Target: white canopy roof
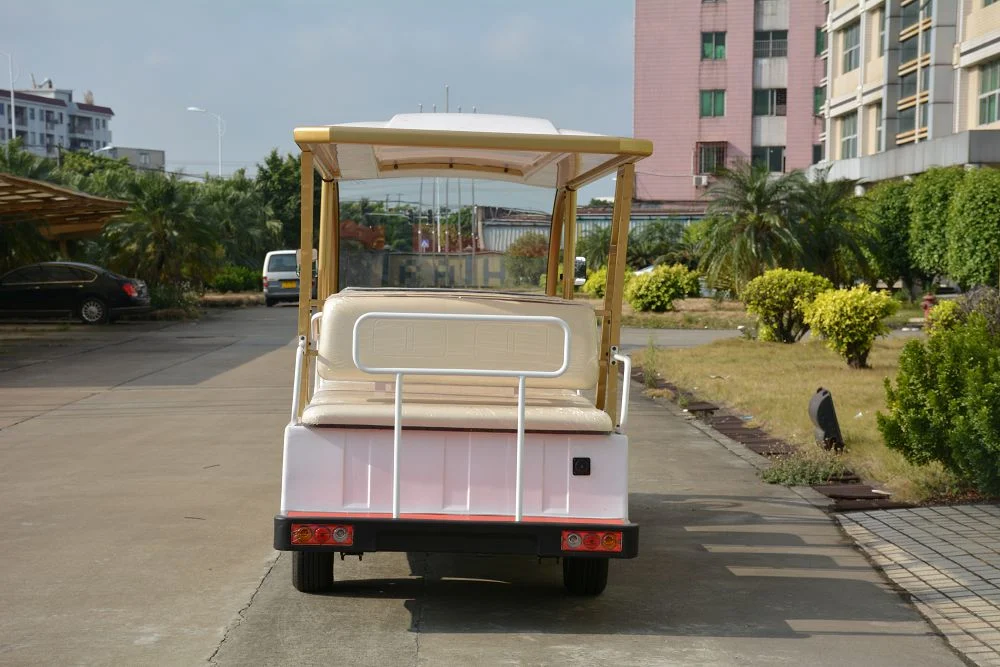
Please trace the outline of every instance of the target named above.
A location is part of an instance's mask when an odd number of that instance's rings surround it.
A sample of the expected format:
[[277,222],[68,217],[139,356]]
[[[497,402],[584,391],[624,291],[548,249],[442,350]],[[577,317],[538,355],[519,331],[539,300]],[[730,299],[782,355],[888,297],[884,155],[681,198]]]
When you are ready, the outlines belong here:
[[600,135],[556,128],[548,119],[482,114],[428,113],[396,115],[388,121],[296,128],[294,136],[302,150],[314,152],[316,167],[324,177],[340,180],[361,180],[387,178],[437,177],[493,179],[551,188],[562,187],[577,188],[614,170],[621,165],[641,159],[653,153],[650,141]]

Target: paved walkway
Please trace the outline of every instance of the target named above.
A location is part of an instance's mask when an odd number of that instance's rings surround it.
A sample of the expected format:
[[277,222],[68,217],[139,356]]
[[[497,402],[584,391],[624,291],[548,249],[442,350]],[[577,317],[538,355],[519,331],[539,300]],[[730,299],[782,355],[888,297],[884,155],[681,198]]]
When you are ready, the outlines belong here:
[[895,583],[912,595],[919,609],[945,636],[952,646],[978,665],[1000,666],[1000,505],[971,505],[964,506],[872,511],[837,515],[844,528]]

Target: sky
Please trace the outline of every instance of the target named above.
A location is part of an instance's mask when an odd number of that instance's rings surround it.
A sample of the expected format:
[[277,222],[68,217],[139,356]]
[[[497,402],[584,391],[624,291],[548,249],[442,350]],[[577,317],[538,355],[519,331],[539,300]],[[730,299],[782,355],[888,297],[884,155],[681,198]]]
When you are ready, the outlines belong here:
[[[167,169],[199,174],[217,171],[216,119],[185,110],[196,105],[224,116],[227,126],[223,141],[223,173],[252,168],[274,147],[283,152],[297,151],[291,137],[294,126],[389,119],[393,114],[445,108],[444,85],[450,85],[450,109],[549,118],[557,127],[628,136],[632,134],[633,70],[633,3],[626,0],[326,0],[242,0],[97,0],[20,0],[5,3],[0,30],[0,52],[14,52],[18,89],[31,88],[31,73],[39,81],[50,77],[58,88],[72,88],[77,102],[91,89],[97,104],[113,107],[113,145],[166,150]],[[477,182],[477,202],[551,209],[552,192],[509,184]],[[343,186],[342,198],[418,199],[417,182],[386,181]],[[613,183],[608,178],[581,191],[580,202],[613,193]],[[453,206],[459,194],[452,183],[449,196]],[[8,85],[6,73],[0,67],[0,88]],[[424,204],[430,203],[430,186],[424,186]]]

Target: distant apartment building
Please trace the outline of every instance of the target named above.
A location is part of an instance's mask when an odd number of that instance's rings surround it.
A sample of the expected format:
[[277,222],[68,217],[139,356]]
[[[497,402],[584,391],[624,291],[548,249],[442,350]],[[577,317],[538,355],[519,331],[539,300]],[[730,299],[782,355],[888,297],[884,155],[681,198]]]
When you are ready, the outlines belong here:
[[830,0],[827,27],[830,45],[825,135],[832,176],[855,178],[870,182],[920,173],[931,166],[1000,164],[1000,0]]
[[[84,102],[74,102],[72,90],[39,87],[28,90],[15,91],[14,102],[14,115],[16,136],[22,139],[26,149],[39,156],[56,158],[61,147],[71,150],[95,150],[111,145],[112,138],[109,122],[114,115],[111,108],[94,104],[91,95],[86,93]],[[0,89],[0,143],[5,143],[12,139],[10,90]]]
[[822,0],[635,0],[635,64],[634,135],[654,141],[654,155],[637,166],[636,198],[643,200],[704,205],[703,195],[717,169],[744,160],[765,164],[776,173],[807,167],[823,158],[821,109],[825,101],[825,72],[827,4]]
[[163,171],[165,168],[165,151],[154,149],[114,146],[112,146],[104,150],[100,151],[100,155],[116,159],[124,159],[128,161],[131,166],[137,170],[154,170]]

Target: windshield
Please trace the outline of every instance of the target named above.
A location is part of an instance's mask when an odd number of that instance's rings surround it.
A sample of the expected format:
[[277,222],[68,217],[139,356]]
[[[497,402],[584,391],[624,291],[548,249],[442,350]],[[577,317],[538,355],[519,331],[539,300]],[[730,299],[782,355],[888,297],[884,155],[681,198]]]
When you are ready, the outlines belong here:
[[272,255],[269,261],[267,272],[294,272],[297,270],[296,255],[293,253],[281,254]]

